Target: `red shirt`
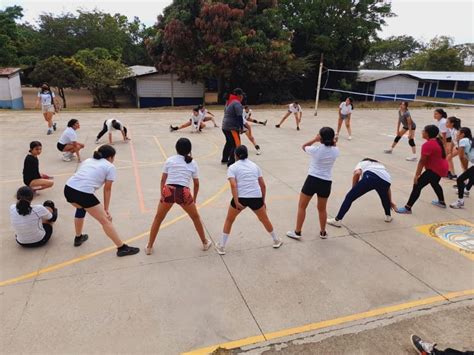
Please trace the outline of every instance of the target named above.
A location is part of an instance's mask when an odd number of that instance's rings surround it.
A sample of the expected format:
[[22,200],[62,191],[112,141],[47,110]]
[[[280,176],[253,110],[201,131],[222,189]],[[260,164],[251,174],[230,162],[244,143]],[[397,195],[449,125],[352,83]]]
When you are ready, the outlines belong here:
[[422,145],[421,151],[421,155],[427,158],[425,165],[425,169],[432,171],[441,177],[446,177],[449,169],[447,159],[442,157],[442,151],[441,147],[438,142],[435,138],[430,139]]

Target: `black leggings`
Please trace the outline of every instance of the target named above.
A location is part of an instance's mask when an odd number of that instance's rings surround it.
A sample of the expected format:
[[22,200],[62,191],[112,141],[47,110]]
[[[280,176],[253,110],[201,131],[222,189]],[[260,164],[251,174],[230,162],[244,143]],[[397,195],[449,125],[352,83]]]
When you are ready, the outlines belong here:
[[417,183],[413,185],[412,191],[408,201],[406,205],[407,207],[411,208],[420,196],[422,189],[429,184],[431,185],[437,196],[439,201],[444,203],[444,197],[443,190],[440,184],[441,177],[437,174],[431,170],[425,170],[420,176]]
[[[106,123],[106,121],[104,121],[103,127],[102,129],[97,136],[97,140],[99,140],[106,132],[107,134],[108,129]],[[126,138],[127,136],[127,128],[123,126],[124,127],[122,127]]]
[[474,355],[474,352],[472,351],[461,351],[451,348],[447,348],[444,350],[439,350],[435,348],[432,353],[434,355]]
[[227,162],[228,166],[232,165],[235,161],[235,155],[234,157],[235,148],[241,144],[239,131],[235,130],[226,130],[222,129],[224,136],[225,134],[226,141],[222,154],[222,158],[221,162],[223,163]]
[[[458,198],[461,199],[464,197],[464,189],[470,190],[474,183],[474,165],[470,167],[465,171],[457,178]],[[467,179],[469,183],[465,184],[465,182]]]

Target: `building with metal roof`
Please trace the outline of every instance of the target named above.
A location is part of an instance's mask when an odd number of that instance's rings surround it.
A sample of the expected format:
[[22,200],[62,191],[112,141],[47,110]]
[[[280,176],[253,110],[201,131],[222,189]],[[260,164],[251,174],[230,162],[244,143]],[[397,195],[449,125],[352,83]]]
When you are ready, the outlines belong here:
[[24,105],[20,77],[21,68],[14,68],[8,67],[6,68],[0,68],[0,108],[17,109],[23,109]]

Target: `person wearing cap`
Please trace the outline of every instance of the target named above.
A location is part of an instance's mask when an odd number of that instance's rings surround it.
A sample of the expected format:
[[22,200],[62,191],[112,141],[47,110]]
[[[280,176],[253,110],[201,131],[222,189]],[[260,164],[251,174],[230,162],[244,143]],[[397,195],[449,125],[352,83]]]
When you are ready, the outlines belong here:
[[222,130],[226,140],[225,145],[223,149],[221,163],[226,164],[229,166],[235,162],[235,158],[234,154],[235,148],[241,145],[240,137],[240,133],[243,129],[243,107],[241,103],[244,97],[243,89],[237,88],[232,91],[226,104],[224,116],[222,124]]

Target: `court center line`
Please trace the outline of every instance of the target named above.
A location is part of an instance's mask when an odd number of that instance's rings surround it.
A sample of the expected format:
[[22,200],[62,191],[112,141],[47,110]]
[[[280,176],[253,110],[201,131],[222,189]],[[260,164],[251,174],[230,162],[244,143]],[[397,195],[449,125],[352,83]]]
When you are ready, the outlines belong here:
[[135,178],[136,191],[137,191],[139,205],[141,213],[145,213],[148,211],[145,205],[144,200],[143,191],[140,178],[137,161],[136,158],[136,154],[133,142],[134,141],[130,140],[129,143],[131,155],[133,170]]
[[[87,254],[59,263],[51,265],[33,272],[28,273],[17,277],[5,280],[0,282],[0,287],[10,285],[33,278],[40,275],[61,269],[67,266],[75,264],[116,249],[116,246],[110,246],[91,253]],[[198,209],[202,209],[217,199],[222,193],[228,189],[228,183],[226,182],[217,192],[201,204],[197,206]],[[187,214],[183,213],[170,221],[162,225],[160,229],[161,230],[174,224],[187,216]],[[149,230],[124,241],[126,244],[142,238],[149,234]]]
[[429,305],[441,302],[450,302],[456,298],[474,295],[474,288],[469,290],[459,291],[422,299],[385,307],[378,308],[364,312],[354,314],[337,318],[309,324],[297,327],[289,328],[278,331],[266,333],[262,335],[245,338],[233,341],[210,346],[182,353],[182,355],[199,355],[210,354],[218,348],[223,348],[229,350],[270,340],[299,334],[326,328],[351,322],[399,312],[417,307]]

